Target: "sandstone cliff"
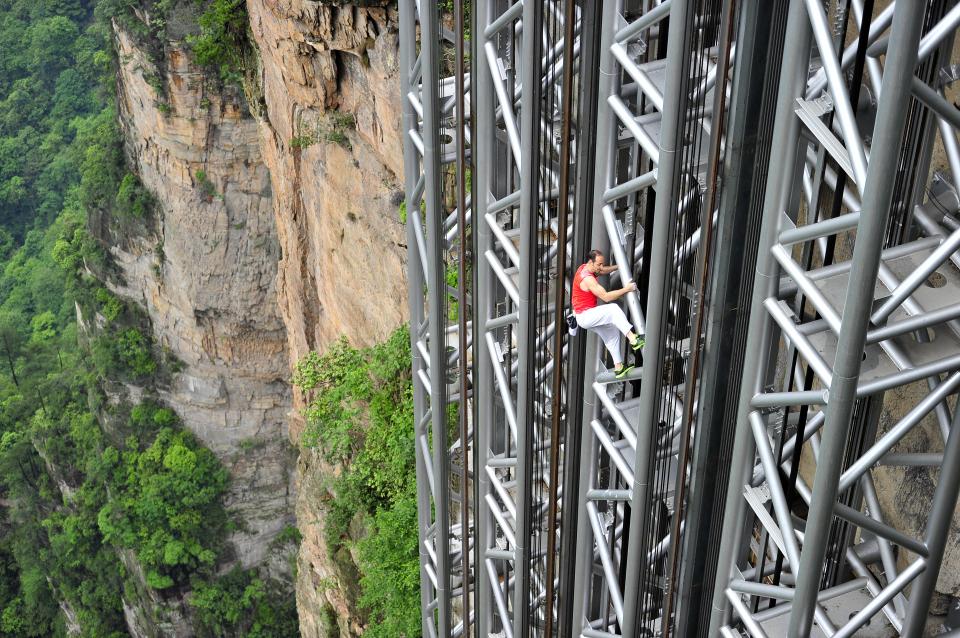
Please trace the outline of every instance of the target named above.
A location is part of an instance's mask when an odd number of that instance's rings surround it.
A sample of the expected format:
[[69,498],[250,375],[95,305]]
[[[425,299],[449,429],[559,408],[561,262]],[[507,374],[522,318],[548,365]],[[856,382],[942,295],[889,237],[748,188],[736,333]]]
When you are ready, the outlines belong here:
[[[141,304],[149,314],[157,343],[186,365],[159,393],[232,473],[228,507],[244,525],[231,538],[236,557],[243,566],[271,563],[271,539],[294,519],[303,537],[297,562],[297,597],[302,636],[359,635],[363,625],[355,613],[356,573],[349,556],[332,557],[323,540],[324,502],[333,468],[324,465],[311,449],[300,449],[300,461],[293,467],[302,424],[298,415],[299,397],[292,397],[288,381],[292,365],[310,350],[322,350],[343,334],[358,346],[381,341],[406,318],[405,243],[397,208],[403,198],[396,4],[384,2],[345,4],[298,0],[251,0],[247,5],[258,63],[243,91],[217,82],[193,63],[183,40],[191,22],[185,8],[167,22],[167,41],[152,50],[118,27],[116,41],[121,66],[118,82],[119,111],[131,165],[158,203],[159,215],[152,229],[137,233],[102,230],[121,274],[108,284],[116,292]],[[126,609],[131,628],[143,627],[144,617],[133,605]],[[282,561],[272,561],[273,572],[283,571]]]
[[291,360],[344,334],[357,345],[368,345],[384,338],[405,316],[404,235],[396,210],[402,198],[402,142],[399,129],[400,117],[396,7],[362,7],[301,0],[280,1],[252,0],[248,6],[252,31],[263,64],[258,77],[266,109],[259,128],[263,154],[272,178],[278,232],[283,255],[279,267],[278,289],[281,311],[288,329]]
[[[368,345],[381,340],[406,319],[405,238],[397,210],[402,197],[402,150],[396,3],[366,2],[364,7],[303,0],[249,0],[248,7],[253,37],[262,62],[257,77],[264,103],[259,129],[262,153],[272,180],[277,229],[282,252],[278,276],[278,304],[287,328],[290,365],[312,349],[323,351],[329,343],[344,334],[356,345]],[[297,524],[303,536],[298,562],[296,590],[303,637],[356,636],[362,629],[352,607],[355,585],[350,565],[330,555],[322,534],[327,478],[331,472],[311,450],[302,449],[297,471]],[[297,442],[302,426],[295,417],[291,424],[292,441]]]
[[[136,236],[118,233],[107,239],[122,276],[108,283],[114,291],[143,305],[152,322],[156,343],[185,364],[169,385],[158,389],[160,395],[231,473],[231,484],[225,505],[241,526],[229,539],[236,560],[245,567],[269,563],[271,541],[285,526],[293,524],[292,456],[287,434],[287,416],[290,409],[285,329],[276,308],[276,266],[279,254],[274,223],[271,182],[259,150],[257,124],[248,115],[239,92],[223,91],[191,63],[186,52],[175,43],[168,43],[159,66],[123,29],[116,29],[116,41],[120,62],[118,85],[119,112],[130,164],[158,202],[154,228]],[[272,566],[276,574],[286,569],[282,560]]]

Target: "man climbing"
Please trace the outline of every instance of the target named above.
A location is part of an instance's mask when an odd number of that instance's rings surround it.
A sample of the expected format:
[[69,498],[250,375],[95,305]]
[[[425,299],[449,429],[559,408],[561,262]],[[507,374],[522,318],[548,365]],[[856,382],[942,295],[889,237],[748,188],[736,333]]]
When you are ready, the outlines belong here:
[[[626,336],[632,350],[639,351],[644,344],[643,339],[633,332],[631,324],[619,306],[611,302],[636,289],[636,285],[632,282],[621,288],[608,292],[597,282],[597,276],[608,274],[618,268],[604,265],[604,255],[599,250],[592,250],[588,253],[586,262],[577,269],[573,279],[571,302],[578,326],[596,332],[613,358],[615,378],[622,379],[635,366],[624,365],[620,349],[620,333]],[[598,306],[597,298],[607,303]]]

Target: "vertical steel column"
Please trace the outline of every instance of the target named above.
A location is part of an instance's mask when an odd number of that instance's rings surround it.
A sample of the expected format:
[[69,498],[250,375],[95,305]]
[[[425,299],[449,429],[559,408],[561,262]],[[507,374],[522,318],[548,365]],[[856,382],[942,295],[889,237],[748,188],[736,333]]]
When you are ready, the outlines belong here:
[[[712,427],[720,429],[724,423],[705,423],[702,419],[698,427],[694,427],[696,421],[695,410],[701,386],[699,380],[702,366],[705,374],[711,373],[701,362],[705,355],[707,337],[705,331],[710,313],[708,305],[708,288],[713,261],[711,257],[714,248],[712,215],[719,206],[722,143],[727,126],[726,115],[727,88],[734,34],[736,0],[723,0],[720,15],[719,57],[715,74],[716,78],[705,197],[706,205],[704,216],[706,223],[701,229],[701,243],[698,270],[701,280],[694,300],[696,304],[691,333],[691,358],[684,385],[683,417],[678,469],[674,492],[674,514],[670,532],[669,567],[667,574],[667,594],[661,624],[664,636],[669,638],[672,627],[672,615],[682,616],[685,611],[679,601],[674,612],[674,599],[680,596],[681,561],[690,560],[692,555],[683,553],[684,525],[689,535],[691,527],[710,523],[709,519],[694,519],[685,515],[685,497],[695,498],[692,485],[696,452],[691,447],[699,431]],[[691,470],[689,495],[687,495],[687,468]],[[718,247],[717,253],[723,253],[724,247]],[[677,631],[677,636],[684,636],[683,632]]]
[[442,310],[445,306],[446,284],[443,263],[444,239],[444,222],[441,203],[439,115],[440,111],[439,88],[439,56],[437,49],[440,44],[438,7],[436,3],[421,3],[420,25],[421,29],[421,54],[423,125],[421,135],[424,148],[423,160],[425,183],[427,266],[429,356],[434,488],[434,532],[437,572],[437,631],[439,636],[449,636],[451,631],[449,529],[449,470],[448,457],[446,363],[445,345],[446,325]]
[[[408,253],[407,276],[408,282],[408,304],[410,316],[409,328],[411,345],[413,398],[414,404],[414,438],[418,529],[418,550],[420,561],[421,622],[428,637],[431,633],[425,630],[433,625],[432,613],[427,610],[432,600],[432,589],[426,569],[430,557],[426,550],[430,520],[430,487],[425,465],[429,460],[425,458],[418,440],[420,425],[424,418],[427,402],[426,391],[417,372],[424,365],[417,344],[419,331],[424,321],[423,288],[423,275],[414,226],[416,216],[408,214],[406,225]],[[409,133],[417,128],[418,116],[407,96],[411,90],[411,77],[416,56],[415,0],[399,0],[400,68],[402,104],[402,130],[405,179],[405,199],[408,209],[419,205],[419,199],[415,194],[420,166],[418,153]]]
[[[606,232],[602,213],[604,192],[613,178],[616,148],[615,142],[617,127],[615,118],[607,103],[609,97],[616,94],[620,84],[614,57],[611,51],[624,0],[604,0],[602,6],[598,63],[599,67],[598,90],[598,103],[596,113],[596,178],[593,189],[591,230],[588,235],[589,247],[609,254],[609,240]],[[593,397],[592,385],[596,376],[591,370],[593,362],[598,360],[598,353],[602,351],[599,338],[589,332],[586,361],[588,365],[584,378],[584,397]],[[585,423],[591,418],[585,407],[583,414]],[[582,260],[586,255],[575,255],[576,260]]]
[[721,626],[727,622],[729,607],[726,591],[737,562],[743,551],[746,505],[742,493],[744,485],[751,480],[755,454],[753,437],[748,419],[752,398],[761,391],[766,381],[759,374],[770,355],[773,337],[773,322],[763,305],[765,299],[776,294],[778,288],[780,268],[769,249],[776,243],[781,212],[787,199],[787,193],[797,159],[796,149],[800,131],[799,121],[793,111],[796,96],[800,95],[806,83],[811,35],[802,0],[791,2],[786,31],[788,38],[785,46],[778,92],[772,146],[775,150],[771,157],[765,196],[748,331],[750,335],[744,357],[745,376],[741,386],[731,470],[723,519],[724,534],[721,541],[709,636],[719,635]]
[[[513,49],[518,41],[523,4],[488,1],[478,4],[478,29],[472,36],[476,39],[478,76],[477,124],[479,151],[487,161],[477,162],[478,214],[473,218],[484,250],[480,261],[480,316],[485,319],[484,332],[477,337],[485,347],[483,374],[490,370],[494,392],[484,406],[496,415],[477,424],[488,431],[481,434],[489,444],[481,444],[479,473],[484,475],[483,489],[487,492],[480,497],[477,516],[488,530],[482,537],[485,595],[491,597],[489,632],[514,637],[518,623],[526,625],[530,583],[529,528],[530,489],[532,409],[519,400],[518,393],[524,391],[524,377],[531,382],[535,374],[530,350],[535,342],[521,338],[524,328],[517,323],[530,317],[528,304],[522,301],[518,286],[524,286],[523,277],[534,272],[521,258],[521,252],[528,264],[533,252],[521,247],[526,240],[521,232],[532,227],[517,208],[522,205],[527,168],[520,160],[529,153],[523,148],[515,112],[519,82],[514,72],[524,58]],[[500,417],[498,402],[502,405],[504,419]],[[528,590],[526,595],[518,593],[518,588]],[[526,90],[521,104],[526,105]]]
[[632,493],[629,537],[634,545],[634,551],[627,551],[623,636],[636,636],[641,603],[639,599],[640,581],[645,572],[646,556],[638,550],[648,515],[649,487],[648,483],[663,365],[663,345],[668,314],[665,305],[668,273],[672,263],[673,252],[669,240],[678,205],[677,188],[678,153],[681,142],[681,124],[684,119],[685,102],[682,93],[687,72],[687,38],[692,26],[688,21],[690,0],[673,0],[670,11],[666,76],[659,145],[659,153],[649,286],[647,301],[647,328],[643,370],[644,382],[641,387],[635,463],[634,467],[635,481]]
[[470,460],[470,442],[468,436],[470,417],[468,354],[470,340],[468,333],[467,260],[469,253],[466,242],[468,217],[467,212],[466,177],[467,166],[466,151],[466,134],[467,120],[466,105],[467,89],[465,84],[464,9],[463,3],[457,2],[454,8],[455,31],[461,35],[456,40],[455,108],[456,128],[456,183],[458,265],[457,298],[458,310],[457,343],[459,386],[459,399],[458,406],[460,446],[462,459],[459,479],[461,543],[461,602],[462,636],[469,637],[471,608],[470,593],[470,492],[469,488]]
[[820,582],[820,571],[826,551],[827,539],[836,499],[844,449],[856,394],[885,229],[892,197],[893,183],[890,176],[896,168],[899,147],[903,130],[924,15],[916,6],[895,11],[881,92],[884,97],[879,104],[860,218],[845,301],[829,399],[798,574],[796,591],[790,622],[789,635],[809,635]]
[[518,163],[520,168],[520,234],[519,301],[517,399],[517,501],[515,579],[513,618],[515,638],[528,638],[530,630],[530,585],[532,566],[530,553],[532,504],[533,428],[535,418],[533,385],[535,372],[536,309],[530,299],[535,294],[536,248],[539,214],[539,137],[541,81],[538,65],[541,47],[542,3],[528,1],[523,4],[523,17],[521,85],[521,156]]
[[489,329],[487,324],[493,315],[495,281],[489,268],[481,261],[486,252],[493,249],[493,238],[486,220],[492,184],[493,155],[495,130],[493,88],[490,74],[482,69],[482,38],[478,37],[491,22],[492,0],[475,0],[476,22],[472,50],[475,72],[471,74],[472,103],[476,116],[472,139],[474,170],[472,175],[474,191],[473,210],[477,288],[474,292],[474,336],[475,349],[473,386],[474,402],[478,407],[474,424],[478,462],[475,468],[475,544],[478,548],[475,575],[476,609],[475,634],[478,638],[494,632],[491,626],[494,605],[487,562],[487,549],[493,545],[494,525],[487,503],[487,498],[492,492],[491,481],[485,470],[492,447],[492,438],[495,425],[493,364],[485,351],[485,336]]
[[554,634],[554,587],[556,559],[556,531],[559,516],[560,440],[564,421],[561,417],[564,392],[563,365],[561,361],[564,347],[564,310],[566,293],[564,285],[568,266],[568,223],[571,212],[569,204],[571,200],[571,139],[573,135],[573,93],[576,4],[573,0],[566,0],[564,11],[564,35],[562,85],[561,145],[559,155],[558,219],[557,246],[557,274],[555,290],[553,320],[555,328],[553,343],[553,360],[549,479],[547,541],[545,579],[545,604],[544,633],[551,638]]
[[[590,388],[584,388],[583,380],[593,378],[595,370],[588,370],[587,362],[596,362],[596,353],[586,356],[586,330],[568,339],[569,364],[567,414],[567,426],[564,442],[563,490],[565,507],[563,513],[561,540],[560,592],[558,615],[558,638],[579,638],[582,618],[574,613],[576,608],[582,607],[583,589],[576,585],[577,569],[582,553],[583,535],[580,510],[585,501],[586,483],[581,480],[582,460],[588,458],[583,443],[584,406],[586,401],[594,402]],[[585,253],[591,239],[591,228],[597,145],[596,132],[588,126],[597,122],[601,16],[604,10],[603,3],[583,2],[581,17],[581,54],[579,64],[581,79],[581,93],[578,118],[579,139],[577,144],[574,223],[571,255],[575,258]]]
[[[604,20],[610,20],[610,26],[602,31],[600,44],[601,86],[596,125],[597,153],[597,176],[593,196],[593,215],[599,229],[594,235],[594,242],[602,241],[603,245],[595,244],[591,247],[604,251],[609,263],[613,263],[615,248],[611,247],[603,221],[604,193],[616,183],[617,157],[617,122],[607,99],[617,95],[621,88],[618,64],[612,52],[624,7],[624,0],[603,1]],[[623,296],[627,303],[628,315],[639,331],[643,331],[643,322],[638,289]],[[617,262],[622,286],[633,280],[629,268],[630,264]],[[582,254],[577,259],[584,259]]]
[[736,425],[734,418],[742,370],[738,347],[749,339],[745,334],[750,312],[739,305],[754,281],[748,275],[757,257],[750,251],[756,243],[749,230],[760,220],[760,207],[750,205],[757,200],[753,191],[764,181],[769,137],[763,135],[762,112],[765,83],[770,74],[771,22],[776,14],[775,4],[760,0],[739,1],[736,64],[732,80],[728,127],[725,138],[724,178],[719,201],[715,264],[711,290],[702,380],[699,398],[694,458],[691,470],[690,503],[683,540],[685,555],[689,557],[681,572],[677,628],[677,636],[707,636],[714,579],[727,576],[717,570],[715,549],[721,536],[723,511],[718,505],[724,496],[731,464],[729,454],[723,455],[723,442]]

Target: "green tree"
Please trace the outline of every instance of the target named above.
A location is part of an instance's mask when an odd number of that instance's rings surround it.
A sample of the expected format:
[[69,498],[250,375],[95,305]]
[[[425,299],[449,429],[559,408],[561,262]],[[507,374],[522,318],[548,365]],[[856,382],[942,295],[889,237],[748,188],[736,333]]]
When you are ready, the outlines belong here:
[[401,327],[388,340],[369,349],[354,349],[342,338],[324,354],[310,353],[297,364],[294,382],[307,396],[307,428],[300,444],[318,447],[329,462],[339,463],[344,469],[333,487],[334,498],[328,502],[323,533],[329,550],[335,553],[351,542],[347,533],[351,522],[359,515],[364,519],[369,532],[351,547],[351,555],[356,556],[361,575],[360,605],[367,611],[371,620],[364,636],[418,638],[420,634],[419,562],[415,491],[414,436],[409,329]]
[[0,314],[0,349],[2,351],[11,380],[18,389],[20,384],[16,369],[22,343],[22,336],[18,328],[18,320],[17,316],[11,313]]
[[119,493],[99,511],[98,526],[106,540],[135,550],[155,588],[161,589],[186,581],[195,570],[211,568],[215,563],[226,521],[220,500],[227,483],[227,474],[210,450],[199,446],[190,433],[163,428],[146,451],[127,449],[120,454],[113,472],[113,482]]
[[371,612],[369,627],[363,636],[371,638],[410,638],[421,635],[419,596],[419,561],[417,529],[417,512],[415,492],[410,485],[406,494],[396,499],[389,508],[380,508],[373,517],[373,528],[367,536],[358,542],[358,553],[360,560],[362,594],[359,602]]
[[252,572],[237,568],[215,581],[198,583],[188,599],[200,622],[200,636],[246,636],[262,638],[283,638],[299,636],[299,629],[294,602],[285,595],[276,582],[259,578]]
[[56,329],[57,319],[53,312],[48,310],[35,315],[31,320],[31,335],[29,341],[31,345],[42,345],[50,342],[57,334]]
[[55,15],[48,18],[38,21],[28,29],[27,36],[29,42],[27,53],[29,61],[28,68],[37,76],[49,82],[53,81],[60,72],[69,66],[72,60],[72,45],[79,36],[79,29],[76,23],[65,16]]
[[196,59],[199,63],[219,69],[222,78],[226,80],[237,81],[244,70],[244,61],[246,53],[250,46],[248,38],[248,20],[245,0],[213,0],[198,20],[201,30],[201,34],[190,39]]
[[152,199],[148,192],[140,183],[134,174],[128,172],[123,178],[117,191],[115,208],[118,214],[127,217],[142,218],[147,215],[152,205]]

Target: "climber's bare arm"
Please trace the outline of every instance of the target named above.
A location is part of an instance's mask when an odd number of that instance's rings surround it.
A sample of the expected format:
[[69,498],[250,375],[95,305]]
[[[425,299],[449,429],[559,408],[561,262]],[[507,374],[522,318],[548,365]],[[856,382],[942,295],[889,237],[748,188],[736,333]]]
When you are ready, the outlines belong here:
[[605,302],[611,302],[636,289],[635,284],[631,282],[626,286],[612,291],[608,291],[599,284],[595,277],[584,277],[580,284],[582,290],[591,292],[598,298]]

